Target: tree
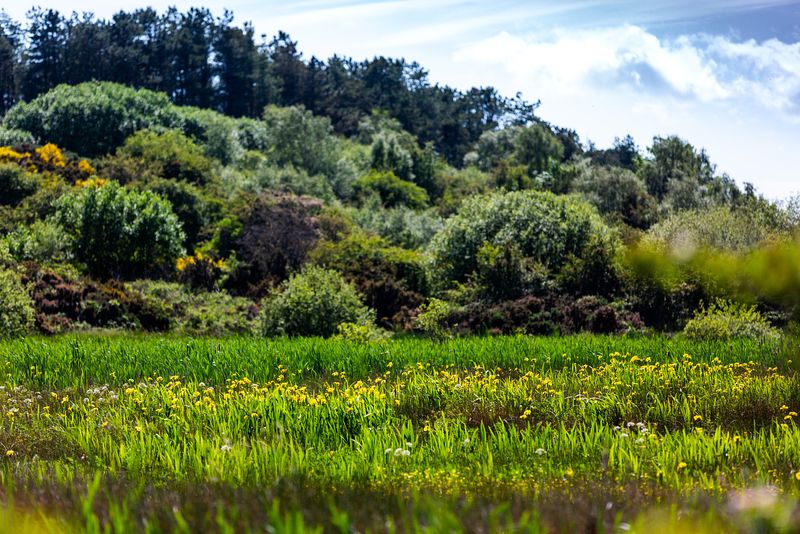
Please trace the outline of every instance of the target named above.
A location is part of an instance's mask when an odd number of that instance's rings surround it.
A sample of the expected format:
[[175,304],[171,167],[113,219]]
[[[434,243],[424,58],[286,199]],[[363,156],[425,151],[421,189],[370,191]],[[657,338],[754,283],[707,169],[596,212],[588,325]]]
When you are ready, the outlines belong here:
[[657,203],[653,197],[649,194],[643,181],[636,175],[626,169],[618,167],[600,167],[592,165],[583,171],[575,181],[574,190],[580,193],[602,213],[616,217],[626,224],[635,228],[645,229],[655,222],[658,216]]
[[319,237],[316,218],[322,206],[321,202],[313,199],[286,194],[274,195],[264,193],[251,202],[242,215],[243,229],[237,243],[237,257],[246,263],[245,272],[241,273],[247,283],[258,284],[265,279],[280,281],[285,279],[304,264],[308,253],[316,243]]
[[66,71],[65,62],[67,35],[67,27],[66,20],[56,11],[51,9],[45,10],[34,8],[28,14],[29,23],[28,32],[28,39],[30,43],[27,52],[27,65],[24,82],[24,93],[27,98],[32,98],[54,87],[65,80]]
[[216,88],[216,100],[218,109],[229,116],[254,116],[258,113],[256,94],[256,82],[258,53],[253,39],[254,30],[252,25],[248,23],[242,29],[231,26],[233,14],[226,10],[224,17],[216,24],[213,44],[214,58],[214,73],[218,80]]
[[22,39],[22,32],[18,25],[9,18],[4,13],[0,11],[0,117],[15,104],[20,95],[20,90]]

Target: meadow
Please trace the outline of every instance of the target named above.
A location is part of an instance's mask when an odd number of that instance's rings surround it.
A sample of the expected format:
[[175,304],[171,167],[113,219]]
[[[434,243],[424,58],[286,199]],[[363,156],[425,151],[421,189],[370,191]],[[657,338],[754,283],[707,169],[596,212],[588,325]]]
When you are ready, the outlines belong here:
[[655,520],[663,531],[761,531],[799,528],[794,504],[800,488],[800,383],[792,361],[796,342],[694,342],[664,337],[474,337],[440,341],[408,338],[366,343],[316,339],[266,340],[253,338],[199,339],[122,335],[72,336],[5,341],[0,346],[0,494],[4,503],[0,530],[113,532],[304,531],[354,532],[651,531]]

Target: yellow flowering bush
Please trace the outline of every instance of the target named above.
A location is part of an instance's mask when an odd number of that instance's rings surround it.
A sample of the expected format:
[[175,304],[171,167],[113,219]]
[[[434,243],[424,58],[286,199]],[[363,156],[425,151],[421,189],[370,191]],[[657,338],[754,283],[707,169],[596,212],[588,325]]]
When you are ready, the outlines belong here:
[[215,259],[199,251],[193,255],[181,257],[176,260],[176,266],[179,281],[186,284],[195,289],[199,288],[212,289],[216,284],[222,274],[225,267],[225,261],[222,259]]
[[96,174],[96,171],[92,165],[85,159],[81,159],[78,163],[78,168],[80,171],[88,176],[92,176]]
[[64,167],[66,164],[66,160],[59,147],[52,143],[49,143],[36,149],[36,152],[40,160],[46,164],[52,165],[55,167]]
[[9,162],[18,163],[22,160],[30,157],[30,153],[21,153],[14,150],[10,147],[6,146],[2,146],[0,149],[0,162],[5,163]]
[[88,178],[83,180],[77,180],[74,185],[79,188],[92,187],[102,187],[109,183],[107,179],[96,177],[98,176],[92,176]]

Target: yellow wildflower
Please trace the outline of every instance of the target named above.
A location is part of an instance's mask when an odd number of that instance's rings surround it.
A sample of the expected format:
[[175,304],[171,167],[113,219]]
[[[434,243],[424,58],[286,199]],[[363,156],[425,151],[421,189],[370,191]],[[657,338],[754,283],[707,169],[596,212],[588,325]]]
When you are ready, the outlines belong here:
[[44,163],[52,165],[56,167],[63,167],[66,165],[66,161],[59,147],[51,143],[49,143],[35,150],[39,157]]

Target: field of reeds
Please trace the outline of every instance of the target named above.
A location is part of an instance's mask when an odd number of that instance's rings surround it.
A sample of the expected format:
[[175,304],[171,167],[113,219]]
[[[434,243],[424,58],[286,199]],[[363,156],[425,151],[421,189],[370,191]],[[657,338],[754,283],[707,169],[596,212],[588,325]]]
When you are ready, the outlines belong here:
[[160,532],[319,531],[340,532],[653,531],[654,525],[666,532],[763,531],[800,528],[796,498],[800,493],[800,382],[792,360],[797,341],[697,343],[680,339],[583,336],[557,338],[503,337],[434,341],[409,338],[362,344],[318,339],[282,340],[67,336],[3,342],[0,346],[0,531],[31,532]]

